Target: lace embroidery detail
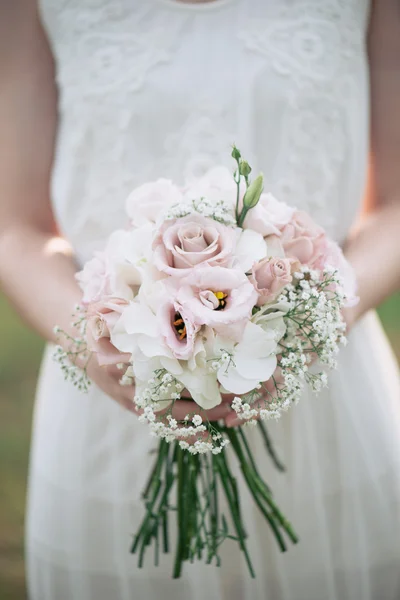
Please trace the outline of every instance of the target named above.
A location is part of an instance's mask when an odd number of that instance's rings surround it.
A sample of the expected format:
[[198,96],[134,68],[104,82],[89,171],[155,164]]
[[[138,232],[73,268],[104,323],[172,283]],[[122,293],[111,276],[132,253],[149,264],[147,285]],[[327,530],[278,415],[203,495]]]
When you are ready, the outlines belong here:
[[296,204],[309,211],[334,235],[335,211],[326,209],[329,205],[333,207],[337,204],[338,185],[346,154],[345,149],[348,130],[346,101],[354,93],[353,86],[359,85],[359,81],[353,77],[361,68],[360,59],[363,55],[367,2],[363,7],[365,19],[360,19],[360,6],[355,2],[340,0],[327,0],[301,1],[287,0],[270,7],[271,14],[266,18],[249,19],[244,29],[239,35],[247,51],[254,53],[278,75],[286,80],[288,110],[285,111],[284,131],[285,143],[279,156],[272,186],[276,194],[291,204]]
[[58,64],[58,82],[63,92],[63,99],[67,103],[92,96],[101,96],[102,104],[115,94],[136,92],[143,88],[149,73],[158,66],[170,62],[179,43],[179,34],[185,23],[183,16],[166,28],[163,22],[155,18],[153,9],[144,3],[138,6],[123,0],[115,0],[111,3],[101,0],[73,0],[54,6],[49,2],[46,12]]
[[[363,86],[365,77],[364,40],[368,0],[236,0],[220,11],[187,11],[149,0],[40,0],[43,14],[56,57],[60,95],[60,124],[53,182],[54,204],[60,224],[83,258],[115,228],[123,224],[125,198],[133,186],[162,175],[181,181],[196,177],[215,164],[231,165],[229,147],[234,142],[240,145],[256,171],[263,170],[274,194],[309,211],[335,235],[341,235],[349,227],[359,196],[361,175],[355,175],[348,162],[355,150],[362,155],[355,168],[361,174],[366,124],[358,118],[367,98]],[[235,78],[235,64],[246,70],[246,78]],[[212,29],[210,48],[199,41],[206,39]],[[347,203],[350,207],[344,220],[340,212]]]
[[210,97],[205,97],[198,99],[180,128],[166,136],[164,144],[165,156],[163,163],[164,170],[179,181],[190,181],[201,176],[208,170],[218,165],[226,165],[231,166],[229,150],[235,139],[234,133],[229,129],[233,119],[228,107]]

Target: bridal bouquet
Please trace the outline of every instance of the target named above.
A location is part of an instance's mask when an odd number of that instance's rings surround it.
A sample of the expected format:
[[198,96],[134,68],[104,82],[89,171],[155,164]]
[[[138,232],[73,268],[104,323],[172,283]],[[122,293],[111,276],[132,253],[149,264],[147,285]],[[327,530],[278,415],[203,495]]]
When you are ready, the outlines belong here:
[[[94,353],[100,365],[117,364],[121,367],[121,385],[135,383],[134,403],[140,420],[159,441],[158,450],[144,493],[144,518],[131,546],[142,566],[146,549],[154,543],[156,564],[160,549],[169,552],[170,516],[174,513],[177,533],[173,577],[180,577],[183,561],[201,559],[219,564],[219,547],[226,538],[237,540],[253,577],[238,487],[225,447],[229,445],[237,457],[244,480],[282,550],[286,550],[286,537],[295,544],[297,536],[279,509],[252,456],[249,426],[256,426],[265,443],[266,451],[279,469],[283,469],[273,449],[264,422],[276,418],[299,400],[306,385],[317,392],[328,383],[326,370],[335,366],[339,343],[345,342],[341,309],[356,298],[353,274],[340,249],[309,216],[263,192],[263,176],[250,181],[251,168],[234,146],[235,173],[218,167],[183,189],[164,179],[138,187],[127,199],[128,228],[113,232],[104,250],[87,262],[77,277],[83,291],[82,305],[78,307],[75,325],[79,330],[77,337],[62,332],[71,343],[67,350],[57,347],[56,356],[68,378],[84,390],[89,384],[85,370],[77,367],[77,359],[89,361]],[[210,422],[204,409],[209,409],[227,401],[242,421],[242,427],[227,427],[223,421]],[[174,405],[182,399],[192,399],[193,410],[179,423],[174,417]]]

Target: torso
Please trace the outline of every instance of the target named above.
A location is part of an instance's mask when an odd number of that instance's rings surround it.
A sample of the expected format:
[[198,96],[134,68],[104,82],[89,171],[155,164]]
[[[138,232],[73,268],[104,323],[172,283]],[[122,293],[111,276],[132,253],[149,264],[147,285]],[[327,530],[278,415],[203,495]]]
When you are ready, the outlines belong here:
[[53,204],[59,223],[83,260],[95,247],[101,245],[110,231],[123,223],[123,201],[133,186],[164,175],[180,181],[197,176],[215,164],[231,164],[230,147],[234,141],[256,169],[264,172],[268,187],[281,199],[310,211],[337,238],[343,240],[358,208],[363,189],[368,141],[368,90],[365,39],[368,15],[368,0],[216,0],[204,3],[186,3],[176,0],[41,0],[42,12],[56,58],[60,91],[60,124],[53,181]]

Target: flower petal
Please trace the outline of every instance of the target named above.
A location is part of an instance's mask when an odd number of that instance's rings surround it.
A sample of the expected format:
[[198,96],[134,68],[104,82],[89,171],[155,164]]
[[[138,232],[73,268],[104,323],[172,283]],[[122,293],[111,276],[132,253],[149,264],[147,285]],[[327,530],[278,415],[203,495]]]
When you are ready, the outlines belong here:
[[234,267],[246,272],[250,271],[254,263],[266,257],[267,255],[267,245],[262,235],[252,230],[245,230],[243,231],[239,230],[238,239],[235,250]]

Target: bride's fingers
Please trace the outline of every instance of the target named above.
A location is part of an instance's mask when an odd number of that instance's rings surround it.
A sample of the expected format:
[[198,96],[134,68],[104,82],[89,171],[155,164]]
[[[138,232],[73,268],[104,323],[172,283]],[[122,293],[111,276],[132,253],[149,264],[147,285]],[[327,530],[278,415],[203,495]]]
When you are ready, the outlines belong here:
[[[275,388],[269,385],[268,389],[266,388],[262,394],[251,406],[259,411],[268,408],[268,404],[270,403],[273,396],[275,392]],[[229,428],[236,427],[245,423],[246,419],[241,418],[232,410],[225,418],[225,425]]]
[[236,396],[235,394],[228,393],[226,394],[221,394],[222,400],[223,403],[227,403],[231,404]]
[[121,365],[121,368],[115,364],[114,364],[103,367],[107,370],[107,374],[116,379],[119,381],[125,373],[128,366],[127,364]]
[[233,411],[228,403],[222,403],[216,407],[207,411],[201,409],[195,402],[188,400],[179,400],[174,403],[172,410],[172,417],[179,421],[184,420],[187,415],[199,414],[203,420],[210,420],[208,421],[223,419]]
[[122,396],[118,398],[117,397],[117,402],[128,411],[132,412],[138,416],[139,412],[136,408],[135,405],[132,400]]

